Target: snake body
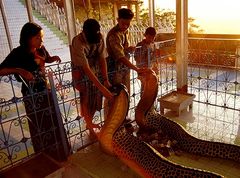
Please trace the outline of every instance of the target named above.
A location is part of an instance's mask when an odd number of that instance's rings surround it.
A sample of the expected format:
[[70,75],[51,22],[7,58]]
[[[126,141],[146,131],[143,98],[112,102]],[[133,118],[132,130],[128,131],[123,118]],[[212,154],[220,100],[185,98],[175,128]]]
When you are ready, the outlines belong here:
[[[193,168],[190,168],[180,165],[168,160],[147,143],[127,132],[123,125],[126,116],[128,111],[128,94],[125,88],[122,86],[114,100],[114,102],[108,115],[100,134],[99,139],[100,144],[104,151],[119,158],[126,164],[140,175],[147,178],[172,177],[222,177],[221,175],[214,173]],[[149,72],[139,77],[141,79],[143,93],[136,109],[136,121],[140,128],[141,129],[149,129],[160,130],[173,139],[176,140],[180,148],[185,151],[196,154],[227,159],[229,159],[240,162],[240,147],[233,145],[221,143],[206,141],[195,138],[186,132],[183,127],[167,118],[157,113],[152,107],[154,101],[157,95],[157,79],[153,72]]]

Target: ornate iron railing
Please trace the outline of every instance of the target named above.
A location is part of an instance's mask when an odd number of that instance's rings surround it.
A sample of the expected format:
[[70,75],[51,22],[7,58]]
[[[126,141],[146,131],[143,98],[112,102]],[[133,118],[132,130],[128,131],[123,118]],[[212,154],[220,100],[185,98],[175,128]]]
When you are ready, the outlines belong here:
[[[12,75],[1,77],[1,91],[0,116],[0,158],[1,170],[11,166],[34,154],[31,142],[31,138],[28,127],[28,118],[25,112],[19,84]],[[235,56],[236,66],[232,67],[221,65],[212,66],[199,64],[189,62],[188,73],[188,91],[196,95],[195,102],[203,103],[210,106],[218,107],[221,109],[230,109],[234,111],[240,111],[239,99],[240,87],[239,88],[240,74],[238,64],[239,55],[231,51],[231,61]],[[50,74],[50,82],[52,86],[52,92],[56,94],[56,104],[59,108],[61,115],[61,121],[64,126],[68,140],[70,144],[72,153],[94,142],[88,139],[89,132],[86,128],[84,120],[80,115],[79,101],[80,101],[79,93],[73,88],[72,81],[72,67],[71,62],[64,62],[59,64],[50,65],[46,67],[46,73]],[[159,81],[159,90],[158,97],[177,89],[176,84],[175,46],[175,39],[156,43],[152,55],[153,59],[158,61]],[[134,123],[135,108],[140,98],[140,84],[136,72],[131,71],[131,87],[130,104],[128,116]],[[103,108],[100,112],[96,112],[93,121],[101,125],[104,121]],[[198,136],[197,128],[198,124],[187,128],[189,131]],[[208,60],[215,55],[205,55],[204,51],[201,56]],[[134,54],[130,54],[130,60],[135,64]],[[193,55],[194,50],[190,49],[189,58]],[[156,108],[159,108],[157,101]]]
[[[28,127],[28,118],[25,112],[23,101],[23,97],[21,96],[19,83],[15,80],[14,76],[10,75],[8,76],[1,77],[1,83],[4,95],[6,96],[1,96],[0,114],[1,118],[0,127],[1,125],[0,137],[0,157],[1,169],[9,167],[34,154],[31,142],[31,136]],[[61,122],[63,123],[67,136],[69,142],[71,146],[71,153],[72,153],[92,143],[92,141],[88,139],[89,133],[86,128],[84,120],[81,116],[79,103],[80,99],[78,91],[73,88],[72,81],[72,66],[70,61],[58,64],[50,65],[46,67],[46,73],[50,74],[52,75],[48,75],[52,90],[52,94],[57,95],[57,103],[54,103],[59,107],[61,114]],[[164,56],[158,56],[154,56],[160,60],[159,66],[161,69],[161,82],[159,82],[160,88],[159,94],[161,95],[174,89],[176,80],[174,69],[174,65],[169,63],[164,62]],[[134,110],[140,98],[140,84],[137,78],[137,74],[133,71],[131,71],[131,92],[130,100],[129,117],[134,120],[135,111]],[[103,114],[103,108],[100,112],[96,112],[93,122],[101,125],[104,121]],[[134,62],[134,56],[132,53],[129,58]],[[4,97],[9,96],[8,98]]]

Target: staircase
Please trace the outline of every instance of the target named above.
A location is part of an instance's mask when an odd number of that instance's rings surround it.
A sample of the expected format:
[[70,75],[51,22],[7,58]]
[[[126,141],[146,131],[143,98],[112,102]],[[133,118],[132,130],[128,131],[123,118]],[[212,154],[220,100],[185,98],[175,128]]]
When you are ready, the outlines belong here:
[[[34,22],[38,24],[43,28],[44,32],[44,44],[48,51],[49,51],[50,55],[58,55],[62,60],[62,62],[70,61],[70,53],[67,40],[67,36],[64,34],[53,25],[47,22],[46,18],[41,16],[39,13],[33,10]],[[9,28],[10,34],[14,48],[18,46],[19,45],[20,31],[23,25],[27,22],[28,22],[27,10],[23,2],[18,0],[3,0],[7,21]],[[10,52],[8,46],[5,29],[3,25],[3,19],[0,19],[1,20],[2,20],[0,27],[0,36],[1,40],[0,45],[0,61],[1,63],[8,54]]]

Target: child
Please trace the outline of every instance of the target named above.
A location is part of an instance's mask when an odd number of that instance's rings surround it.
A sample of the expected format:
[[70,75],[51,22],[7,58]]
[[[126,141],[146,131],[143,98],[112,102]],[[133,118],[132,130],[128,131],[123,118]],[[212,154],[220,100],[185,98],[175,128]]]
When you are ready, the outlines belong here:
[[136,65],[139,67],[143,67],[152,69],[157,73],[158,73],[157,68],[157,62],[154,62],[153,57],[151,54],[153,50],[152,46],[156,36],[156,32],[155,28],[151,27],[148,27],[145,32],[144,35],[145,38],[140,42],[137,45],[135,52],[135,57]]

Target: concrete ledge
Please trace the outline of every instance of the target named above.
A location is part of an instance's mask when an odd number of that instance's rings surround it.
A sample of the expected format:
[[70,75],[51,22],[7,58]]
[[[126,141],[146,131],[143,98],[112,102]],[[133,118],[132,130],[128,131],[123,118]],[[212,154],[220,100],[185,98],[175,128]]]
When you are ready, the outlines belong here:
[[16,165],[0,173],[0,177],[7,178],[43,178],[48,175],[52,173],[61,168],[60,164],[46,155],[41,153],[28,159],[27,160]]

